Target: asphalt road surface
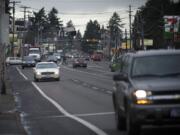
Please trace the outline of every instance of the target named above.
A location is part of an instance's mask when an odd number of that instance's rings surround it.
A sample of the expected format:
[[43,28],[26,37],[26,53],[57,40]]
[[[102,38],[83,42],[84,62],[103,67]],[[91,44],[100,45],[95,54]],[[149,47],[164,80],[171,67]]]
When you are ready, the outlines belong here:
[[[79,68],[73,69],[71,64],[65,65],[60,65],[61,80],[59,81],[47,80],[49,81],[34,82],[33,77],[33,72],[32,68],[27,68],[23,69],[19,66],[12,66],[8,67],[8,70],[12,84],[13,91],[16,98],[17,105],[17,109],[21,112],[21,119],[22,123],[26,130],[29,135],[126,135],[125,131],[121,132],[116,129],[112,99],[113,83],[112,79],[113,73],[111,73],[108,67],[108,62],[89,62],[87,68]],[[178,127],[143,127],[141,135],[179,135],[180,131]]]

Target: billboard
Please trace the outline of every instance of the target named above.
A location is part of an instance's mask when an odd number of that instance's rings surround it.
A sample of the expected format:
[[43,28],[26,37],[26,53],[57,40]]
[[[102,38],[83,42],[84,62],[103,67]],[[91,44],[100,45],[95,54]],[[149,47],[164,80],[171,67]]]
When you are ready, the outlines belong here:
[[164,16],[164,38],[167,39],[172,40],[176,42],[180,42],[180,16]]

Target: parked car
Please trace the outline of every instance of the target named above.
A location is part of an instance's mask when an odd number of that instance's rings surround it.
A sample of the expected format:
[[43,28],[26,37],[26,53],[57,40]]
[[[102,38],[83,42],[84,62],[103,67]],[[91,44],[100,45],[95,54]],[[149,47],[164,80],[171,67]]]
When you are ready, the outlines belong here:
[[112,58],[109,66],[112,73],[113,72],[114,72],[118,70],[118,68],[119,70],[121,65],[120,64],[121,56],[117,57],[114,57]]
[[84,58],[76,58],[74,59],[72,64],[73,68],[80,67],[85,67],[86,68],[87,67],[87,63]]
[[34,80],[37,81],[44,79],[51,79],[51,78],[56,80],[59,81],[60,79],[60,69],[57,65],[56,63],[52,62],[40,62],[38,63],[37,63],[34,69]]
[[31,56],[24,56],[22,62],[22,69],[24,69],[24,67],[34,67],[36,63],[35,58]]
[[124,54],[121,58],[121,67],[118,73],[114,75],[115,87],[113,94],[113,102],[115,110],[115,116],[117,124],[117,128],[121,130],[127,129],[127,135],[138,135],[140,132],[141,126],[147,124],[180,124],[180,61],[180,50],[157,50],[155,51],[142,51],[134,53],[130,53]]
[[6,60],[6,65],[18,65],[22,64],[22,58],[18,57],[7,57]]
[[48,62],[53,62],[57,63],[58,61],[57,57],[53,55],[49,55],[47,59]]

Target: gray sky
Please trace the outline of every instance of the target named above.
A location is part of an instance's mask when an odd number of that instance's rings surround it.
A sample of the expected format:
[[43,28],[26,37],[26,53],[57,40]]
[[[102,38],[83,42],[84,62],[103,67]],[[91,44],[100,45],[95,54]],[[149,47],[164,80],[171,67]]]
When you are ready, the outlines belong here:
[[146,2],[146,0],[21,0],[21,3],[17,5],[17,12],[16,17],[23,17],[22,9],[18,8],[22,5],[27,6],[32,8],[28,10],[35,11],[37,11],[43,7],[44,7],[47,12],[53,7],[55,7],[59,12],[58,16],[60,17],[63,22],[65,26],[69,20],[72,20],[76,28],[76,30],[81,29],[79,30],[83,33],[87,23],[90,19],[93,20],[97,19],[99,23],[106,26],[110,18],[115,10],[119,14],[122,19],[123,17],[123,23],[126,23],[125,27],[128,28],[128,7],[130,5],[132,5],[132,9],[134,12],[131,14],[135,14],[135,11],[135,10]]

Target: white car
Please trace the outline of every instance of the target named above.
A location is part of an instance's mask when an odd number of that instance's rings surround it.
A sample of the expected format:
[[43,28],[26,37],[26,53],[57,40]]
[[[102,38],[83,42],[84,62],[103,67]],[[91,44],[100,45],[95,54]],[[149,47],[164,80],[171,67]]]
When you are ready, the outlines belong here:
[[18,57],[7,57],[6,60],[6,65],[18,65],[22,64],[22,58]]
[[38,81],[42,79],[50,79],[50,78],[54,79],[58,81],[60,80],[60,68],[58,67],[56,63],[52,62],[40,62],[36,64],[35,68],[33,68],[34,72],[34,81]]

